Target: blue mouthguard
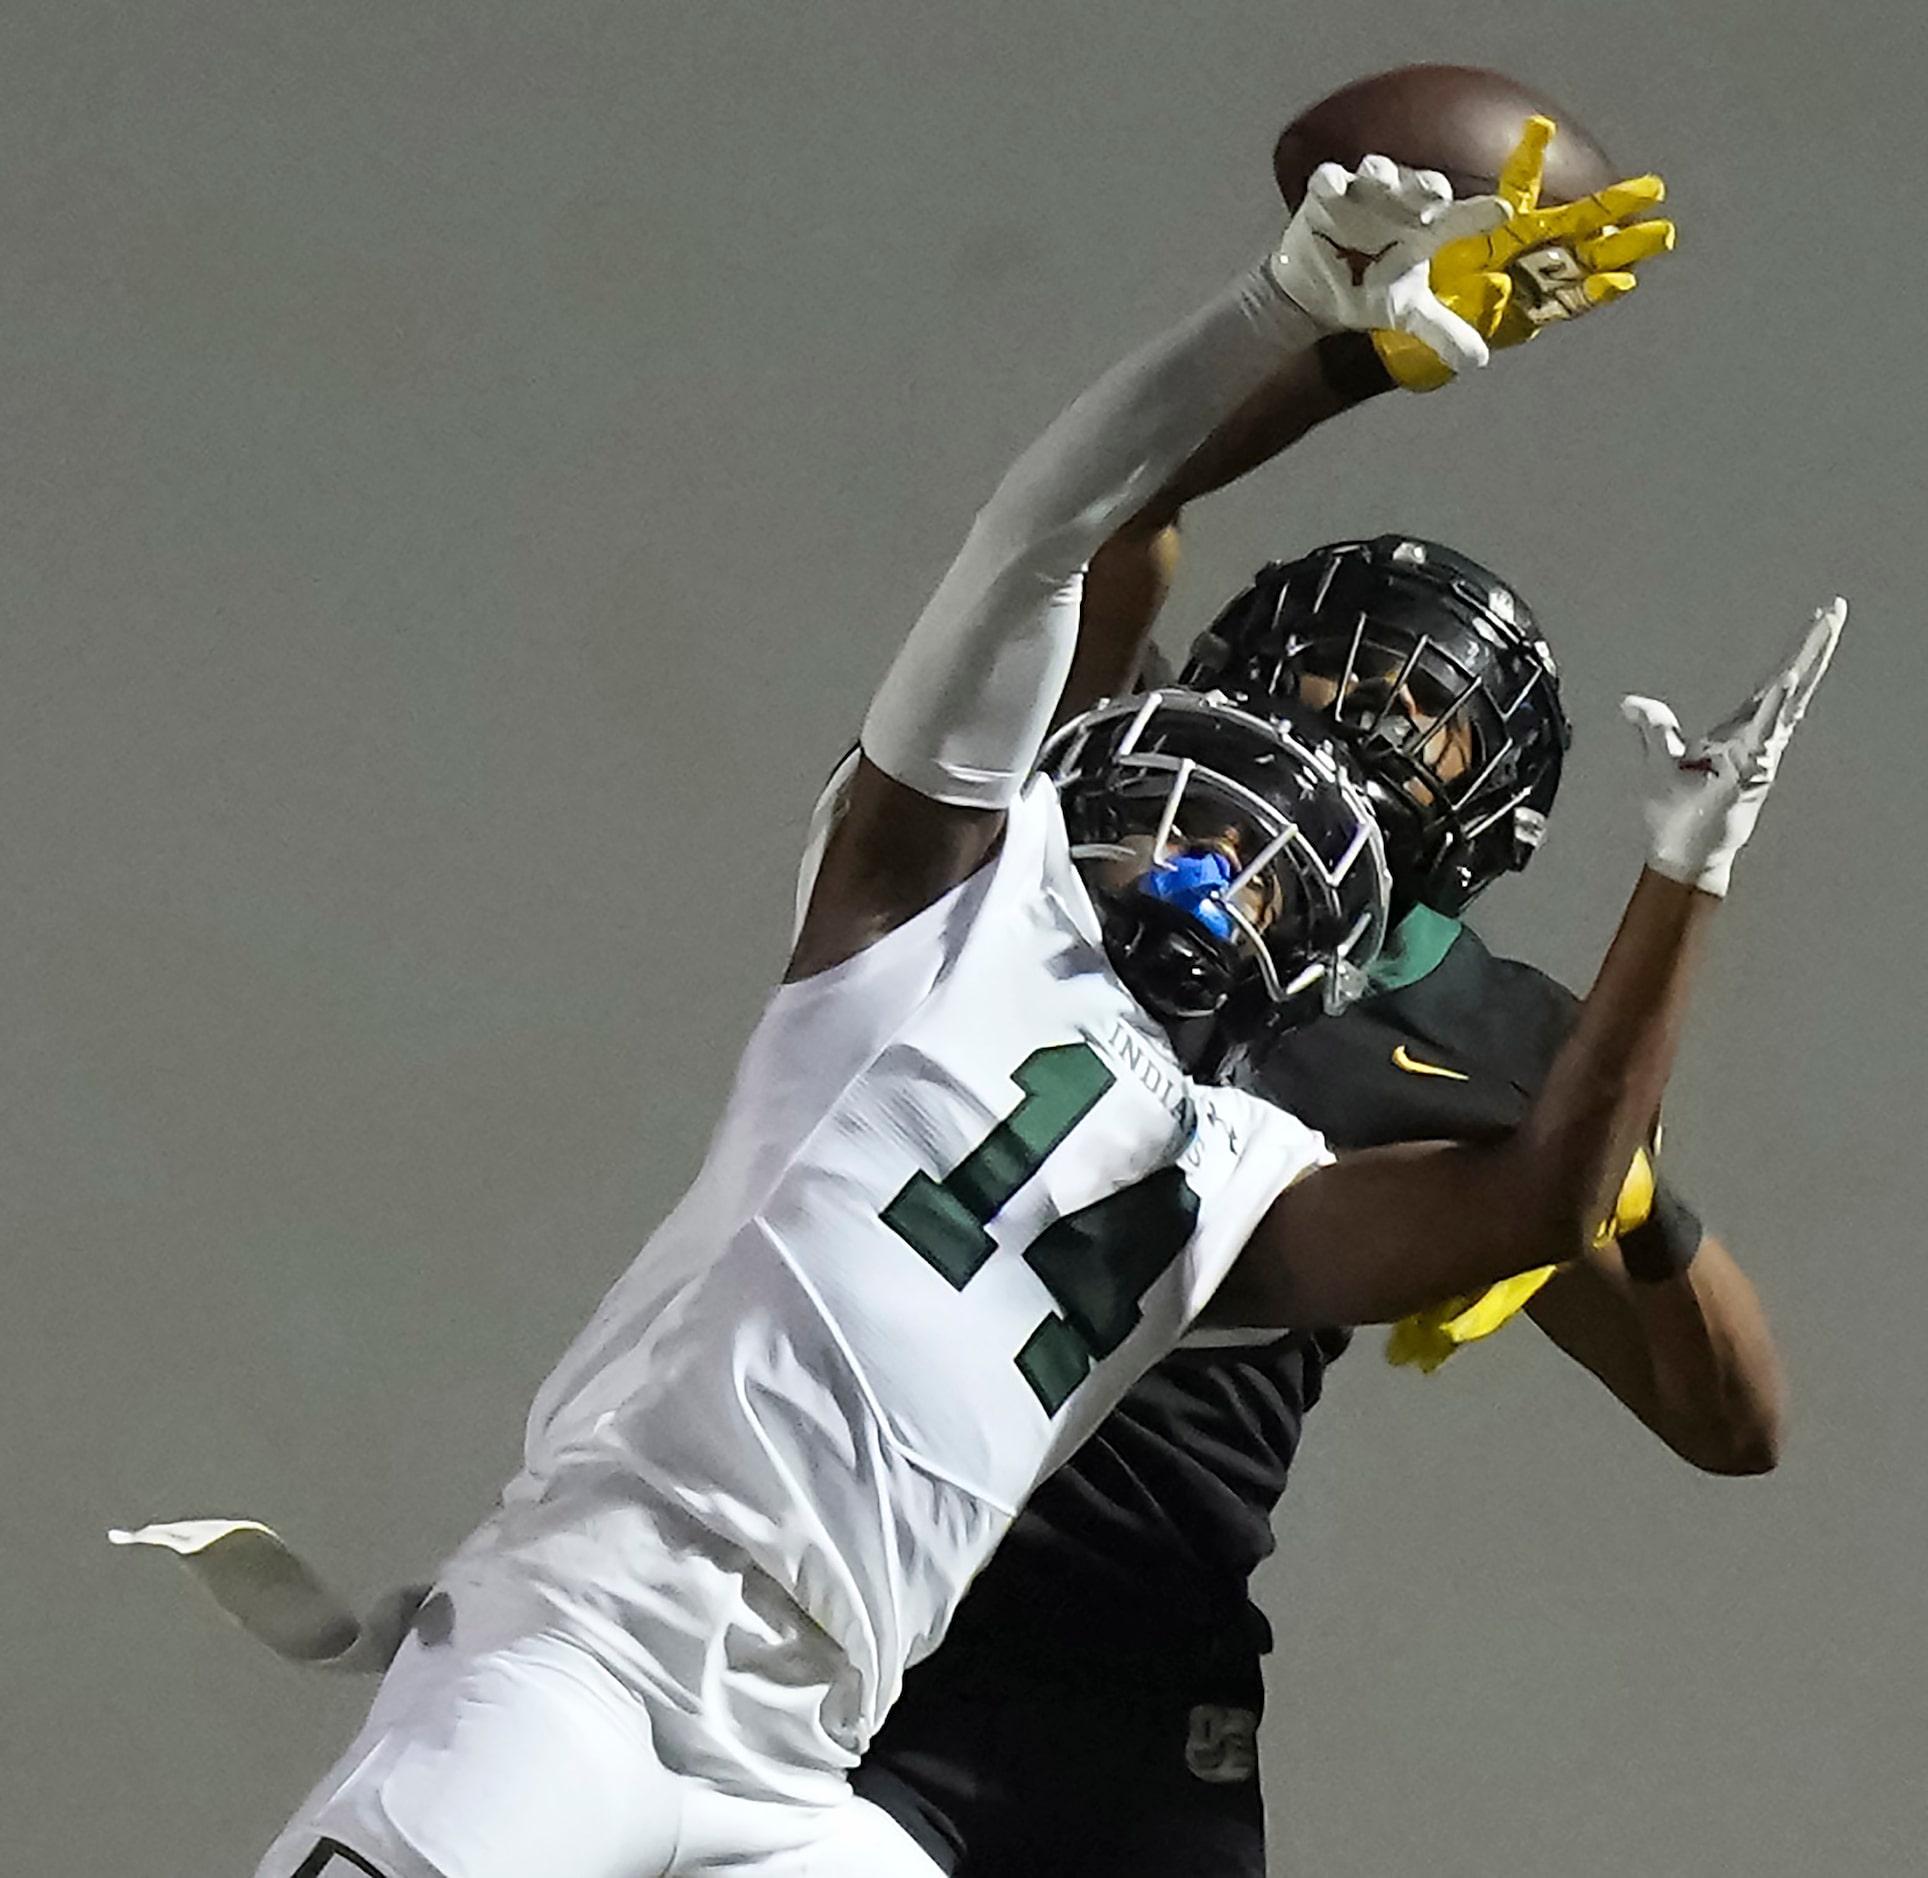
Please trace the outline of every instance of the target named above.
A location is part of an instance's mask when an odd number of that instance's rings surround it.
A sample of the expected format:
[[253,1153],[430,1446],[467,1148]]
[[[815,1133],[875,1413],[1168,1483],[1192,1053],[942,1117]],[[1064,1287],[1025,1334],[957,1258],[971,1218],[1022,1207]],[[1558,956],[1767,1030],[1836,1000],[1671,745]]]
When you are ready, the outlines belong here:
[[1155,865],[1138,882],[1139,891],[1154,899],[1178,907],[1216,938],[1230,939],[1235,926],[1219,896],[1234,877],[1233,864],[1221,853],[1209,851],[1179,855]]

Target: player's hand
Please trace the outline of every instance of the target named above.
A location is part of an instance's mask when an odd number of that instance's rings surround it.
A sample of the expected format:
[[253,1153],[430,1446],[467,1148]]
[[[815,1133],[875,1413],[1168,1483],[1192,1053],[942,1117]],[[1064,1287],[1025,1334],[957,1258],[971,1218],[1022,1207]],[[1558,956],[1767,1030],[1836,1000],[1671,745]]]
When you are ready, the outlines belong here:
[[[1533,116],[1499,178],[1498,195],[1508,206],[1507,220],[1493,230],[1448,244],[1434,255],[1430,283],[1441,304],[1470,324],[1494,350],[1518,346],[1549,326],[1576,318],[1635,290],[1638,264],[1675,247],[1674,223],[1643,214],[1665,199],[1665,185],[1657,174],[1627,179],[1575,203],[1539,208],[1546,150],[1556,127],[1550,118]],[[1443,356],[1408,334],[1390,330],[1375,334],[1375,346],[1392,377],[1409,390],[1433,390],[1456,375]]]
[[1314,320],[1336,330],[1391,330],[1411,337],[1457,372],[1485,365],[1489,356],[1485,340],[1470,323],[1440,303],[1429,281],[1433,256],[1449,244],[1482,240],[1506,221],[1509,206],[1496,196],[1455,201],[1445,178],[1436,172],[1406,169],[1381,156],[1367,155],[1355,174],[1332,162],[1318,166],[1268,265],[1280,288]]
[[1673,711],[1659,701],[1635,695],[1622,700],[1622,713],[1641,731],[1649,771],[1645,809],[1649,833],[1649,866],[1664,876],[1724,896],[1734,859],[1751,834],[1787,744],[1827,668],[1847,614],[1847,601],[1838,597],[1817,612],[1790,654],[1730,716],[1690,744],[1684,739]]

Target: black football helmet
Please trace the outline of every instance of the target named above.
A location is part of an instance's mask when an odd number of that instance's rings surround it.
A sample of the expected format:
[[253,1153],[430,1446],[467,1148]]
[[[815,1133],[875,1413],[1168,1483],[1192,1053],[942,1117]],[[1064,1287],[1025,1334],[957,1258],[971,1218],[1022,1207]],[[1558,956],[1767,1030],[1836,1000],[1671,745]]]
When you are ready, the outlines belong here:
[[1317,711],[1343,736],[1363,770],[1385,835],[1397,914],[1418,903],[1455,915],[1498,876],[1525,866],[1541,840],[1572,732],[1560,704],[1556,664],[1524,600],[1489,570],[1447,547],[1414,538],[1387,535],[1325,546],[1292,563],[1267,565],[1194,644],[1179,682],[1234,694],[1262,713],[1287,700]]
[[1222,696],[1164,687],[1100,706],[1065,725],[1045,746],[1039,763],[1057,785],[1071,848],[1100,914],[1108,957],[1129,991],[1166,1025],[1193,1073],[1216,1078],[1273,1030],[1341,1009],[1364,990],[1364,972],[1384,940],[1391,894],[1382,841],[1360,774],[1327,727],[1292,712],[1260,717]]

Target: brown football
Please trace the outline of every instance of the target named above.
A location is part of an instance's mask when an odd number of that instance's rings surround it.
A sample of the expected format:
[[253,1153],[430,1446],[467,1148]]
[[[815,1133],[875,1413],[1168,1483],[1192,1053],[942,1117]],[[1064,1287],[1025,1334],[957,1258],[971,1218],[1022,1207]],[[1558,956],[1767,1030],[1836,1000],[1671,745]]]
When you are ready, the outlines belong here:
[[1414,65],[1362,78],[1320,100],[1286,126],[1274,149],[1274,173],[1287,206],[1296,210],[1312,171],[1322,162],[1335,161],[1352,170],[1366,154],[1379,153],[1407,167],[1438,170],[1446,176],[1457,196],[1490,193],[1530,114],[1549,116],[1558,127],[1547,152],[1542,200],[1573,201],[1620,179],[1611,159],[1563,107],[1507,76],[1480,68],[1446,65]]

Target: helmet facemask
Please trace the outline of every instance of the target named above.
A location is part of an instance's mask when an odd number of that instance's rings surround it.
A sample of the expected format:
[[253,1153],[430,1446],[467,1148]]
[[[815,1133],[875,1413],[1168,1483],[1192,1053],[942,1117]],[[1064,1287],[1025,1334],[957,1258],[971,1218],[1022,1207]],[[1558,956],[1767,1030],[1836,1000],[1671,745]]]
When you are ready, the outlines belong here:
[[1292,700],[1318,712],[1343,736],[1364,770],[1385,833],[1398,911],[1416,902],[1455,914],[1500,874],[1524,866],[1539,843],[1569,738],[1552,659],[1523,602],[1486,570],[1434,544],[1385,537],[1323,549],[1293,564],[1268,567],[1198,641],[1184,675],[1260,701]]
[[1164,689],[1090,712],[1058,732],[1042,761],[1059,786],[1072,851],[1098,909],[1112,966],[1136,998],[1165,1025],[1196,1072],[1211,1075],[1270,1030],[1344,1007],[1363,989],[1364,971],[1383,940],[1389,891],[1380,837],[1361,786],[1337,751],[1215,697]]

